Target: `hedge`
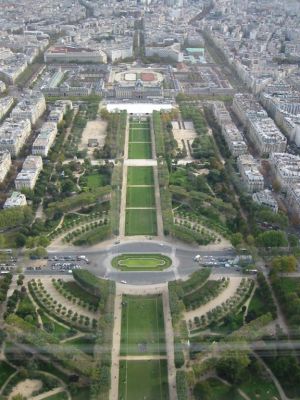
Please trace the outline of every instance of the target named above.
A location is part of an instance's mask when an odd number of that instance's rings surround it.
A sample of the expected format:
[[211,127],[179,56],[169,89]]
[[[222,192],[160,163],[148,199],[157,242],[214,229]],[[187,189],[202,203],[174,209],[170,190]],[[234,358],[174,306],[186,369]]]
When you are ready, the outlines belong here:
[[53,217],[56,212],[60,211],[65,213],[71,211],[76,208],[90,205],[97,202],[97,201],[101,200],[111,193],[111,186],[105,186],[96,189],[91,192],[84,192],[74,196],[68,197],[61,201],[55,202],[49,204],[47,210],[46,208],[46,213],[48,217]]
[[189,399],[188,386],[187,382],[186,373],[185,371],[177,371],[176,374],[176,381],[177,399],[180,400],[187,400]]

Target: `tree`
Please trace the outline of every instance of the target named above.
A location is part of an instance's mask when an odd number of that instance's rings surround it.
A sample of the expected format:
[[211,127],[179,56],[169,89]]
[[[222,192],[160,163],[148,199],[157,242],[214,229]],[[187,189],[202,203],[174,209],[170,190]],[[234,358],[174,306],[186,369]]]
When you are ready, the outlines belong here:
[[197,400],[209,400],[213,399],[213,394],[212,389],[210,386],[208,382],[204,381],[203,382],[197,383],[194,388],[194,395],[196,399]]
[[243,373],[250,363],[250,359],[246,351],[239,351],[232,349],[228,353],[224,353],[218,362],[216,366],[217,373],[223,378],[227,380],[231,383],[238,383],[242,378]]
[[288,256],[278,256],[273,258],[272,263],[272,269],[277,272],[295,272],[297,269],[297,259],[292,255]]
[[256,241],[257,245],[260,247],[280,247],[287,246],[288,244],[285,233],[282,231],[269,230],[262,233],[257,236]]
[[47,247],[49,245],[50,241],[46,236],[42,236],[40,237],[39,237],[38,241],[38,245],[42,247]]
[[26,241],[26,239],[27,239],[25,235],[21,233],[18,233],[15,240],[17,248],[18,247],[23,247],[25,245]]
[[234,247],[235,247],[241,244],[243,240],[243,238],[242,234],[238,232],[238,233],[233,234],[231,237],[231,242]]

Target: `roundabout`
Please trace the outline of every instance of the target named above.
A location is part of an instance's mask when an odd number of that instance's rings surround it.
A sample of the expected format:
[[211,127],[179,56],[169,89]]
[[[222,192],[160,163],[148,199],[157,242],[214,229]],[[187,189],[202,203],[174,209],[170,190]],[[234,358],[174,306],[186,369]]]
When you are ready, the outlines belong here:
[[113,267],[122,271],[161,271],[168,268],[172,265],[172,260],[167,256],[161,254],[155,253],[150,253],[148,254],[123,254],[113,258],[111,263]]

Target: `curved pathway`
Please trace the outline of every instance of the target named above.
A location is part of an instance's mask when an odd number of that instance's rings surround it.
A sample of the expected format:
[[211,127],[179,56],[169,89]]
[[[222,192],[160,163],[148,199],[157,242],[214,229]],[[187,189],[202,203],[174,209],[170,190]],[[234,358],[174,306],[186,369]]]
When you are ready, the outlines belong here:
[[242,279],[241,277],[230,277],[230,280],[227,288],[225,288],[223,292],[218,296],[207,303],[203,305],[196,309],[189,311],[185,313],[185,318],[186,322],[187,322],[194,319],[194,317],[200,317],[223,303],[228,299],[234,295],[240,284]]

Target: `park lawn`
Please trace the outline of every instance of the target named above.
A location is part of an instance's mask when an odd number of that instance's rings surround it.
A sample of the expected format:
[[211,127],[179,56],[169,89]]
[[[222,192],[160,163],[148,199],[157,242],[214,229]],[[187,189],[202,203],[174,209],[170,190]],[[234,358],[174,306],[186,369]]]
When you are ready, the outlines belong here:
[[128,158],[131,159],[151,159],[152,157],[152,153],[151,144],[150,142],[147,142],[143,143],[129,143],[128,148]]
[[150,186],[149,188],[149,186],[143,187],[145,186],[141,186],[139,187],[127,187],[127,192],[126,207],[155,207],[154,187]]
[[112,266],[123,271],[147,271],[156,270],[158,271],[163,270],[171,266],[172,261],[169,257],[159,254],[144,254],[125,254],[115,257],[112,261]]
[[262,315],[266,314],[269,310],[268,305],[262,297],[260,293],[259,289],[256,289],[248,307],[247,314],[253,315],[253,319],[260,317]]
[[281,280],[281,286],[285,293],[293,293],[299,291],[300,291],[300,278],[294,278],[282,277]]
[[95,189],[104,185],[103,184],[102,178],[100,174],[91,174],[87,176],[86,175],[87,181],[87,188],[90,189]]
[[132,361],[123,361],[120,361],[119,390],[119,400],[140,400],[144,399],[151,400],[169,400],[167,368],[167,364],[166,360],[154,360]]
[[156,209],[126,209],[125,226],[125,233],[127,236],[138,235],[157,235],[157,226]]
[[60,340],[65,339],[65,338],[70,336],[70,328],[65,327],[49,317],[48,316],[45,312],[40,309],[38,311],[42,320],[44,327],[45,331],[50,333],[58,339]]
[[242,391],[252,399],[269,400],[276,398],[280,398],[279,394],[272,380],[267,373],[263,372],[264,373],[259,373],[259,369],[252,368],[247,375],[247,378],[243,380],[239,387]]
[[162,298],[162,296],[131,296],[123,295],[122,300],[121,342],[121,347],[120,351],[121,355],[160,355],[165,354],[165,343],[164,320]]
[[233,386],[228,386],[222,382],[218,379],[214,378],[210,378],[204,381],[208,383],[212,390],[214,400],[243,400],[243,398],[240,394],[236,392],[237,391],[231,387]]
[[137,167],[129,166],[127,169],[127,185],[153,185],[154,181],[153,172],[153,167]]
[[65,343],[65,346],[72,345],[70,346],[78,348],[81,351],[90,356],[92,356],[94,351],[94,347],[96,342],[96,337],[93,335],[84,335],[84,336],[69,340]]
[[54,395],[48,397],[44,397],[44,400],[68,400],[68,396],[66,392],[64,391],[59,393],[58,393]]
[[150,126],[150,125],[149,121],[143,121],[139,122],[135,121],[130,121],[130,128],[149,128]]
[[1,359],[0,364],[0,389],[2,386],[6,381],[9,377],[11,375],[16,371],[12,366],[5,361]]
[[150,142],[151,140],[150,129],[146,128],[141,128],[137,129],[130,129],[129,134],[129,142]]
[[63,282],[63,287],[67,290],[74,296],[84,301],[97,307],[98,307],[100,299],[100,297],[95,296],[85,290],[74,281],[65,281],[67,282]]

